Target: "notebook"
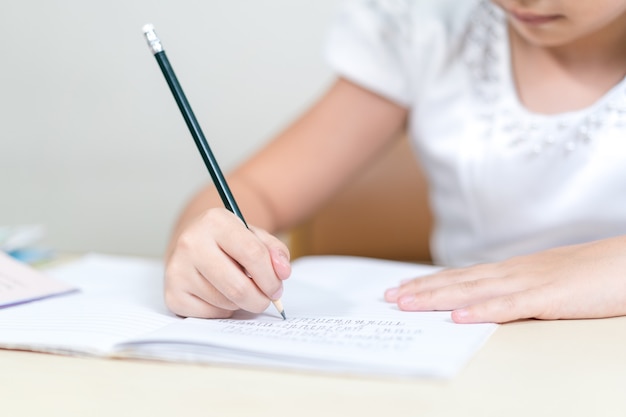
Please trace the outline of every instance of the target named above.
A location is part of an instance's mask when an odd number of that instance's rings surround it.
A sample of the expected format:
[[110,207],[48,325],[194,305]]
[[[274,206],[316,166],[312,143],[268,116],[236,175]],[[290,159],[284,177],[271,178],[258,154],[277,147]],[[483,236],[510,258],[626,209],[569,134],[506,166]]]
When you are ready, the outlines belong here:
[[403,312],[383,300],[384,290],[406,279],[434,272],[437,267],[377,259],[340,256],[317,256],[300,258],[292,263],[292,276],[286,281],[282,300],[288,320],[283,320],[271,304],[263,314],[238,312],[230,319],[183,319],[169,312],[162,301],[163,265],[155,260],[97,254],[90,254],[72,262],[45,271],[46,275],[77,288],[78,292],[0,310],[0,347],[71,355],[186,362],[342,374],[399,377],[451,378],[457,375],[497,328],[495,324],[459,325],[451,321],[449,312]]

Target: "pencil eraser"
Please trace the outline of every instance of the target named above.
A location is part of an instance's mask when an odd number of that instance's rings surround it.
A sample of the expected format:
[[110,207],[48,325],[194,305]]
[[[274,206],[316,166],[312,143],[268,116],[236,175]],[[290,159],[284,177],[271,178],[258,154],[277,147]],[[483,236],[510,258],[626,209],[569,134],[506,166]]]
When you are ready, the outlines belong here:
[[154,25],[149,23],[150,24],[145,24],[142,29],[144,33],[153,32],[154,30]]
[[154,55],[163,51],[163,48],[160,41],[155,32],[153,24],[145,24],[142,29],[147,42]]

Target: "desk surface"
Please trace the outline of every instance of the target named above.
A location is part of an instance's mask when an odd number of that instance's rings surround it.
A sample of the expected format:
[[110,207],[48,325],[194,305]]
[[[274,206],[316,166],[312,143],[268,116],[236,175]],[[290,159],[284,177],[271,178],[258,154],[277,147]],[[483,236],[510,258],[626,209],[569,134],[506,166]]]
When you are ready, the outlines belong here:
[[626,416],[626,317],[600,320],[542,322],[537,320],[502,325],[459,376],[449,381],[376,379],[276,371],[135,361],[74,358],[28,352],[0,351],[0,414],[8,416],[256,416],[418,416],[495,416],[499,417],[532,416]]

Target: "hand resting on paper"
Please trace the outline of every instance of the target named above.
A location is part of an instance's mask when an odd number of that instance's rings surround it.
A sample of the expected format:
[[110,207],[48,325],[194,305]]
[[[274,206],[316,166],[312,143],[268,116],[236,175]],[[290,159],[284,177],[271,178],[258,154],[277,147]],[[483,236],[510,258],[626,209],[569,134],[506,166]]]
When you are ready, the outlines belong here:
[[282,293],[282,281],[290,276],[289,252],[286,246],[277,238],[262,230],[251,226],[248,230],[240,219],[224,208],[213,208],[203,212],[190,222],[186,228],[173,243],[167,264],[165,276],[165,301],[171,311],[181,316],[207,318],[229,318],[238,308],[253,312],[263,312],[268,306],[271,300],[279,299]]
[[515,257],[502,262],[476,265],[464,268],[442,270],[438,273],[406,282],[398,287],[386,290],[385,300],[398,304],[399,309],[409,311],[452,310],[452,319],[458,323],[497,322],[502,323],[526,318],[549,319],[565,319],[598,318],[626,315],[626,237],[618,237],[582,244],[556,248],[529,255]]

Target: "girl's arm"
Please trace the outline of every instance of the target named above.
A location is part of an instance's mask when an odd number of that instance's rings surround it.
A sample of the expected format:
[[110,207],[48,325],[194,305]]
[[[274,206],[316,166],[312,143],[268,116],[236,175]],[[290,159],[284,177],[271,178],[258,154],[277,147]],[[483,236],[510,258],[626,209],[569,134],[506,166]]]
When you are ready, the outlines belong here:
[[287,228],[306,218],[352,179],[392,141],[397,138],[406,121],[407,109],[343,79],[338,79],[321,99],[297,121],[228,177],[229,185],[251,229],[246,229],[242,222],[224,208],[214,187],[208,186],[199,192],[186,207],[176,225],[166,255],[165,299],[169,308],[178,315],[202,317],[228,317],[237,309],[259,312],[264,310],[272,299],[279,299],[282,289],[281,280],[288,278],[290,272],[288,248],[271,234]]

